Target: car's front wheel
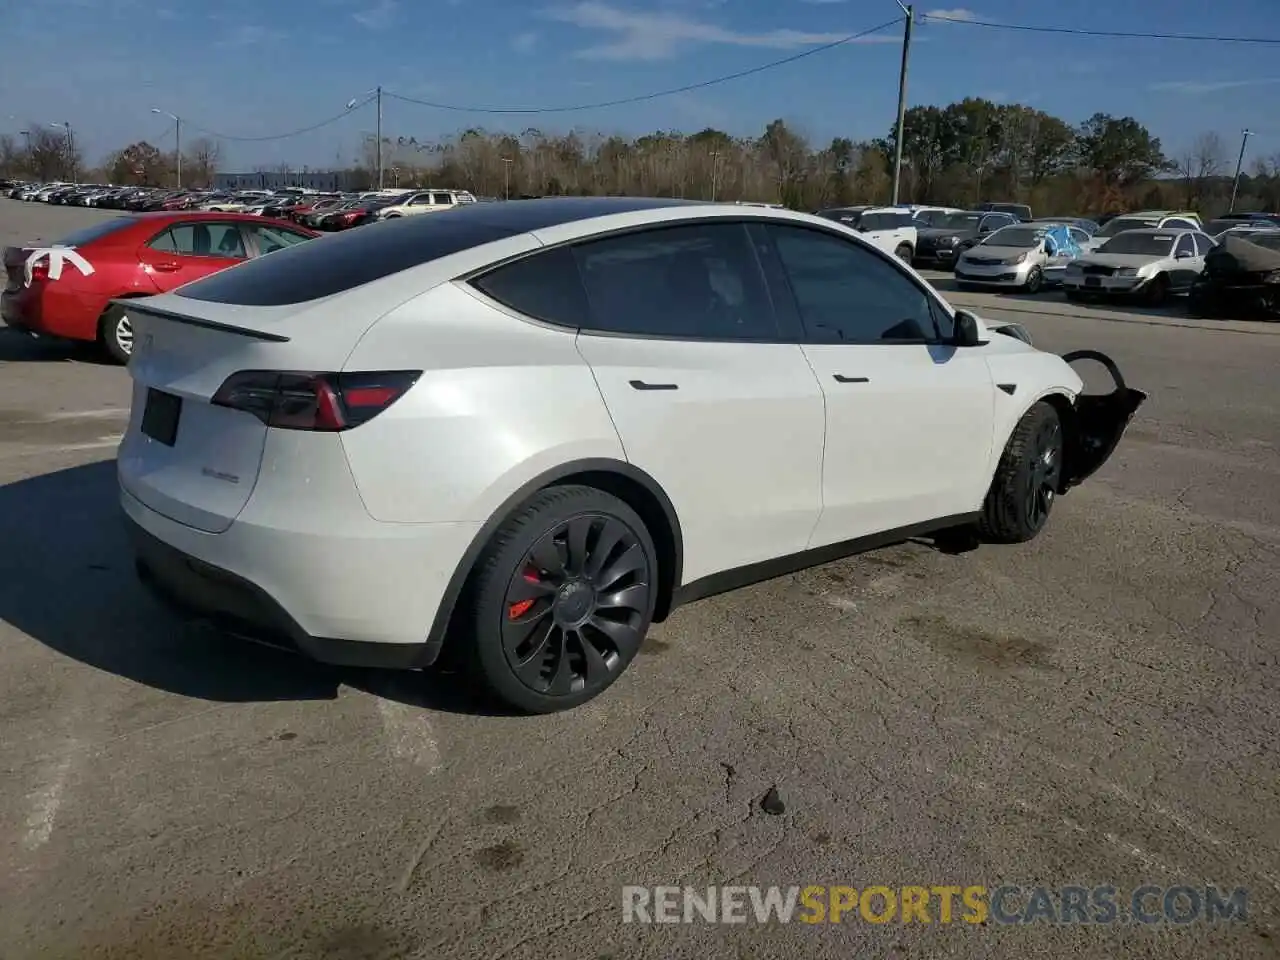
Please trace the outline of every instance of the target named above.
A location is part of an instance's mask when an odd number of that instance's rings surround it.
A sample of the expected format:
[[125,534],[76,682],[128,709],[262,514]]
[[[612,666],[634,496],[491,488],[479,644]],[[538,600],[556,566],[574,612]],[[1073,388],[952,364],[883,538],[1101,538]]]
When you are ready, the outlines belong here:
[[1057,411],[1049,402],[1041,401],[1031,407],[1017,423],[1001,457],[979,518],[979,530],[985,540],[1001,543],[1020,543],[1033,539],[1046,525],[1062,479],[1064,445],[1061,421]]
[[1043,272],[1039,266],[1033,266],[1030,271],[1024,285],[1025,292],[1029,294],[1034,294],[1039,292],[1043,285]]
[[622,500],[595,488],[577,485],[548,488],[534,497],[498,530],[481,560],[471,595],[470,622],[473,667],[484,686],[507,705],[530,713],[548,713],[577,706],[599,695],[621,675],[639,650],[652,619],[657,592],[658,563],[654,542],[640,517]]

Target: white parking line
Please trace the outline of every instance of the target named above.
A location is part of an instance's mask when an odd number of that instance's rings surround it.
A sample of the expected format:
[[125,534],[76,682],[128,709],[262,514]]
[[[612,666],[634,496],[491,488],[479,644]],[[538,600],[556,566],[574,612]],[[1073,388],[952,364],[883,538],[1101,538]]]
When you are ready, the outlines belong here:
[[83,746],[77,739],[68,738],[54,756],[43,765],[37,780],[37,786],[28,795],[29,809],[21,842],[24,849],[34,851],[48,841],[52,835],[58,811],[61,805],[67,780],[75,760],[83,751]]
[[62,411],[40,415],[32,419],[12,421],[16,424],[27,425],[83,419],[98,419],[127,418],[130,412],[129,408],[102,408],[90,410],[70,411]]
[[0,444],[0,460],[20,457],[43,456],[60,453],[99,450],[118,447],[123,437],[121,433],[120,435],[104,436],[94,440],[67,444],[18,444],[7,450],[4,444]]

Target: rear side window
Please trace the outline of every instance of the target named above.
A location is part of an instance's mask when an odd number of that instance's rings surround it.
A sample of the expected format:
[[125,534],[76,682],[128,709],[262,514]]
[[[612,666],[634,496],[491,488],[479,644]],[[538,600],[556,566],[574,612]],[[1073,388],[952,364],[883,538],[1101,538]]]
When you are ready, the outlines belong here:
[[131,217],[117,217],[82,229],[67,235],[56,241],[55,246],[72,247],[82,246],[108,236],[136,223],[136,219]]
[[590,308],[589,330],[625,335],[665,337],[690,340],[763,341],[778,339],[777,328],[761,271],[743,224],[713,223],[651,229],[572,246]]
[[403,217],[345,232],[315,242],[301,243],[183,286],[177,295],[198,301],[258,306],[274,306],[303,303],[336,294],[449,255],[511,236],[514,231],[469,218],[465,215],[442,217]]
[[527,316],[547,322],[577,329],[589,325],[589,311],[585,291],[582,286],[573,253],[568,247],[559,247],[514,261],[471,281],[472,285],[496,301]]

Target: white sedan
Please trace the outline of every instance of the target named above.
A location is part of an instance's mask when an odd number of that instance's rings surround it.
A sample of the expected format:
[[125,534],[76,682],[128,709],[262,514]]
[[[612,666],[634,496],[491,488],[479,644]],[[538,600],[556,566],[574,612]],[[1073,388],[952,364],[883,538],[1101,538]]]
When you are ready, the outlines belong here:
[[1017,326],[990,325],[949,305],[907,265],[835,222],[782,210],[662,199],[560,198],[468,206],[447,215],[398,219],[277,252],[148,299],[121,301],[135,327],[133,413],[118,455],[120,494],[143,580],[179,608],[222,624],[233,633],[290,647],[329,663],[420,668],[451,650],[485,689],[524,711],[551,711],[579,705],[611,685],[634,658],[649,627],[685,602],[898,540],[927,534],[961,543],[1030,541],[1046,525],[1054,500],[1105,462],[1145,395],[1122,384],[1108,395],[1086,396],[1069,359],[1035,349]]
[[1214,247],[1214,240],[1203,232],[1189,230],[1135,229],[1118,233],[1095,250],[1067,265],[1063,279],[1066,297],[1077,300],[1087,296],[1140,296],[1152,305],[1164,302],[1171,293],[1188,291],[1204,268],[1204,256]]

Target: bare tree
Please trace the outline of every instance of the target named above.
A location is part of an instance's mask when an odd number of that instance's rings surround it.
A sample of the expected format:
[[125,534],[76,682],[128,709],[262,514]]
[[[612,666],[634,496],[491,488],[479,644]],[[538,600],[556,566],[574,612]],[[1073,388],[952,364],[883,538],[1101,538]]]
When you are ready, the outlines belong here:
[[1175,170],[1183,178],[1185,205],[1191,209],[1197,208],[1208,198],[1212,185],[1212,180],[1223,173],[1226,160],[1226,151],[1220,136],[1215,132],[1206,132],[1197,136],[1190,146],[1175,162]]

